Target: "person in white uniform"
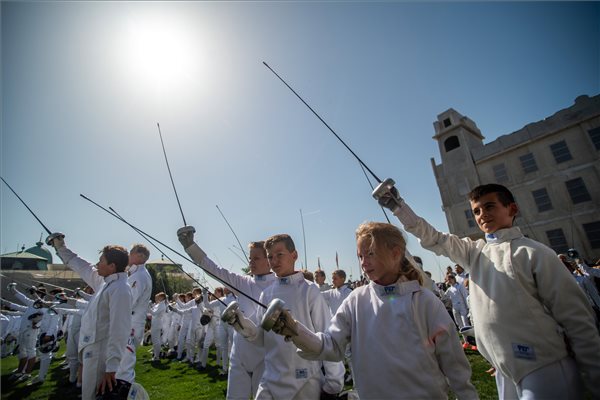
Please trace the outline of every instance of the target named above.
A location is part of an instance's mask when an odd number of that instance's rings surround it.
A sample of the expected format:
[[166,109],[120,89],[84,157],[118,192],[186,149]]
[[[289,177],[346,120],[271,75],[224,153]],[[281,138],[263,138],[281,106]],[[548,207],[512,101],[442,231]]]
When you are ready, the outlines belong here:
[[[237,302],[242,313],[258,325],[258,305],[256,304],[263,290],[274,282],[275,276],[271,273],[263,241],[252,242],[248,245],[249,253],[249,263],[250,275],[240,275],[218,266],[208,258],[206,254],[194,241],[194,230],[181,228],[178,232],[178,238],[188,255],[202,268],[228,284],[233,288],[243,292],[254,299],[254,301],[243,295],[238,296]],[[264,359],[265,353],[264,348],[248,341],[241,334],[234,332],[228,375],[227,392],[226,396],[228,400],[246,400],[250,397],[254,398],[264,370]]]
[[399,195],[392,180],[385,180],[373,193],[379,204],[392,210],[407,231],[419,238],[423,247],[448,258],[470,270],[470,305],[479,351],[496,369],[497,388],[500,399],[531,399],[536,398],[553,399],[582,398],[581,374],[593,398],[600,398],[600,338],[595,328],[592,310],[583,293],[552,249],[523,235],[513,224],[519,209],[510,190],[499,184],[489,184],[478,186],[469,193],[470,206],[478,226],[485,235],[485,239],[475,240],[437,231],[422,218],[417,216]]
[[468,295],[469,295],[466,289],[462,284],[458,283],[455,276],[447,276],[449,286],[445,293],[450,299],[452,304],[452,311],[457,326],[459,330],[467,326],[471,326],[468,317],[469,311],[467,301]]
[[[240,313],[236,313],[235,318],[227,321],[246,338],[265,347],[265,369],[255,399],[319,399],[323,392],[327,395],[337,395],[343,388],[344,374],[345,370],[342,362],[325,362],[305,360],[297,355],[295,346],[276,333],[257,328],[253,322]],[[286,234],[279,234],[271,237],[264,242],[271,270],[277,275],[276,281],[264,290],[260,297],[260,302],[265,305],[275,299],[281,299],[302,324],[314,331],[326,331],[331,317],[331,313],[317,285],[305,280],[303,273],[293,269],[298,256],[292,237]],[[258,317],[262,320],[265,310],[261,307]]]
[[440,300],[429,290],[424,290],[422,273],[405,258],[405,240],[399,229],[390,224],[370,222],[359,226],[356,232],[358,257],[363,271],[371,281],[368,285],[357,288],[344,300],[333,317],[329,328],[322,332],[312,330],[293,318],[295,314],[285,311],[272,330],[290,340],[300,349],[300,356],[312,360],[316,359],[336,361],[344,358],[346,344],[351,343],[353,353],[355,389],[360,399],[420,399],[447,398],[449,386],[460,399],[478,399],[477,393],[470,381],[471,369],[460,343],[453,323]]
[[149,259],[150,253],[147,247],[142,244],[134,244],[130,251],[127,271],[128,277],[128,283],[131,288],[132,300],[132,325],[130,331],[130,335],[117,373],[116,378],[130,383],[134,383],[135,375],[136,351],[143,339],[148,304],[150,300],[152,289],[152,280],[150,275],[145,266],[145,262]]
[[151,334],[153,349],[153,354],[152,361],[158,361],[160,358],[161,352],[163,328],[163,320],[165,316],[167,308],[166,299],[166,294],[162,292],[155,294],[155,301],[151,308],[150,313],[152,317],[151,322]]
[[108,245],[103,248],[98,262],[95,266],[79,257],[65,246],[64,235],[54,233],[47,241],[53,246],[64,264],[79,274],[84,281],[93,289],[94,293],[82,318],[80,332],[79,351],[82,355],[82,400],[95,400],[97,393],[103,394],[111,392],[127,395],[131,384],[115,377],[123,356],[131,330],[132,308],[132,295],[125,270],[129,261],[127,249],[117,245]]
[[330,309],[332,315],[334,315],[339,307],[343,301],[352,291],[345,283],[346,279],[346,275],[345,271],[339,269],[332,272],[332,280],[333,288],[322,292],[322,294],[326,301]]

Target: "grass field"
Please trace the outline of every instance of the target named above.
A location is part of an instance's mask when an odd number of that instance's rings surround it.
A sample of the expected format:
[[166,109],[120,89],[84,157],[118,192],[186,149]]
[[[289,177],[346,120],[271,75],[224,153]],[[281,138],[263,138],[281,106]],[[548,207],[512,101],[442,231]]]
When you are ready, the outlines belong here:
[[[137,351],[138,359],[136,370],[136,379],[147,391],[152,400],[216,400],[225,398],[227,380],[225,376],[220,376],[214,362],[214,349],[210,355],[207,370],[200,372],[190,368],[187,364],[169,360],[162,360],[157,363],[150,362],[150,346],[143,346]],[[12,400],[77,400],[78,390],[72,385],[68,383],[68,370],[62,370],[59,365],[64,359],[54,359],[44,385],[28,386],[24,383],[13,383],[8,381],[9,374],[17,365],[17,357],[11,356],[1,360],[1,399]],[[467,356],[472,366],[473,372],[472,381],[479,393],[481,399],[492,399],[497,398],[494,379],[484,372],[490,367],[485,360],[476,352],[467,351]],[[61,356],[65,346],[62,344],[58,355]],[[34,372],[34,377],[37,372],[37,366]]]

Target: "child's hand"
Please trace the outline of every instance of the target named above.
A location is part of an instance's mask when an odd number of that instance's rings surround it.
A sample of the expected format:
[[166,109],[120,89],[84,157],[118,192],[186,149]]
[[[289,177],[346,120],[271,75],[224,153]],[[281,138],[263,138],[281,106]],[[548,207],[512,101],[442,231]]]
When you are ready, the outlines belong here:
[[277,320],[274,324],[272,328],[273,331],[278,334],[286,337],[286,338],[298,335],[297,323],[294,319],[289,311],[284,309],[279,316]]
[[194,227],[190,226],[185,226],[181,228],[177,231],[177,233],[178,239],[184,248],[185,249],[186,249],[191,246],[194,242],[194,235],[195,231]]

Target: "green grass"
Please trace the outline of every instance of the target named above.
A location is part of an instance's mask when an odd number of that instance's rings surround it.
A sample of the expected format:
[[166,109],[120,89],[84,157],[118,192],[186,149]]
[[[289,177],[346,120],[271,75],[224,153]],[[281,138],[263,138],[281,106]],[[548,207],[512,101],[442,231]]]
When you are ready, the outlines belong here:
[[[227,385],[227,377],[218,375],[218,370],[215,364],[215,354],[213,349],[209,356],[209,363],[207,369],[201,372],[191,368],[187,364],[169,360],[151,363],[150,346],[143,346],[137,350],[138,360],[136,367],[136,379],[147,391],[152,400],[187,400],[191,399],[200,400],[204,399],[209,400],[224,399]],[[29,387],[24,383],[13,383],[8,381],[9,374],[17,365],[17,359],[14,355],[1,360],[1,399],[12,400],[76,400],[78,391],[74,386],[68,383],[68,370],[61,370],[59,364],[64,360],[55,358],[52,363],[45,384]],[[472,381],[479,393],[480,399],[493,399],[497,397],[494,379],[485,372],[490,366],[478,352],[468,351],[466,353],[473,370]],[[58,356],[62,356],[65,347],[63,342]],[[37,365],[33,375],[37,375]]]

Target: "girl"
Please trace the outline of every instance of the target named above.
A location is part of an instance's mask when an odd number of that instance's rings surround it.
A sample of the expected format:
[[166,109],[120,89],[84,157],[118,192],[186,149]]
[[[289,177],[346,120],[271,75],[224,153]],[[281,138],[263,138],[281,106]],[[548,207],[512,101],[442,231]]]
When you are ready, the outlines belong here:
[[324,332],[315,334],[293,319],[286,309],[272,330],[291,340],[300,348],[299,354],[306,359],[343,360],[347,343],[351,343],[355,388],[360,399],[413,399],[417,398],[448,399],[448,386],[462,399],[474,399],[478,397],[475,388],[470,382],[471,370],[459,341],[455,326],[439,299],[431,292],[422,287],[422,275],[405,258],[406,243],[399,229],[391,224],[368,222],[359,226],[356,232],[357,253],[363,271],[371,281],[368,285],[357,288],[345,299],[333,317],[329,328]]

